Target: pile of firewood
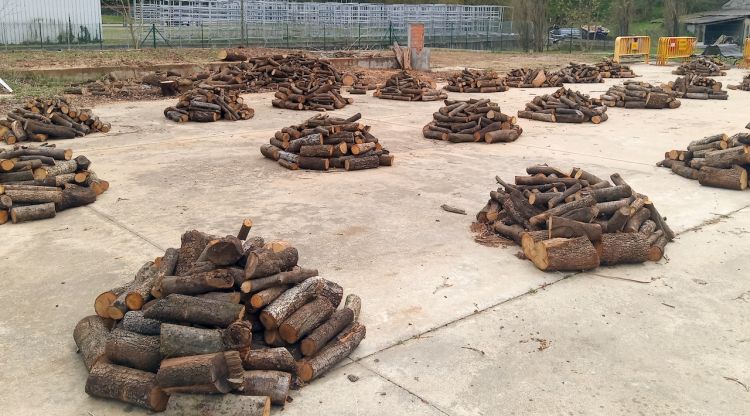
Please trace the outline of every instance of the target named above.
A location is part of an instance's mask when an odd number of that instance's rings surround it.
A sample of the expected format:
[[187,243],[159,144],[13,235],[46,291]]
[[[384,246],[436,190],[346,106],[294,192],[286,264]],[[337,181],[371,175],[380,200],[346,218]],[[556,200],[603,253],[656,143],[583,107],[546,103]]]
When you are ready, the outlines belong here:
[[611,58],[608,58],[596,64],[595,64],[599,70],[602,78],[633,78],[636,76],[634,72],[629,66],[614,62]]
[[563,87],[554,93],[535,97],[532,101],[526,104],[526,109],[518,112],[518,117],[528,119],[547,122],[574,123],[579,123],[590,122],[594,124],[599,124],[607,120],[608,118],[606,105],[595,104],[593,100],[587,95]]
[[[362,95],[366,94],[370,90],[374,90],[377,88],[377,84],[372,78],[368,76],[363,72],[357,72],[353,74],[345,74],[343,80],[343,84],[346,86],[350,86],[349,90],[348,90],[350,94],[355,94]],[[349,80],[348,76],[351,77],[351,84],[347,85]]]
[[74,328],[73,337],[89,374],[84,388],[87,394],[97,397],[118,400],[157,412],[167,410],[169,414],[234,415],[256,416],[269,414],[271,404],[283,406],[287,401],[289,391],[323,375],[352,353],[365,337],[366,329],[358,320],[361,302],[357,295],[348,294],[342,308],[342,286],[318,276],[318,271],[298,266],[298,250],[283,241],[264,242],[260,237],[247,238],[252,222],[246,219],[238,236],[220,237],[193,230],[183,234],[181,248],[167,248],[164,255],[144,264],[131,282],[100,294],[94,302],[95,315],[85,317]]
[[561,69],[558,74],[562,79],[562,83],[600,83],[604,82],[601,75],[598,67],[593,65],[575,63],[571,62],[568,66]]
[[542,271],[577,271],[593,269],[599,266],[656,261],[662,258],[666,244],[674,238],[674,234],[649,198],[636,192],[617,174],[610,175],[611,183],[579,168],[567,172],[545,165],[527,167],[528,176],[516,176],[514,185],[495,177],[501,188],[491,192],[489,202],[477,215],[478,226],[472,229],[491,235],[496,234],[521,246],[525,257],[533,262]]
[[189,121],[202,122],[213,122],[223,119],[232,121],[243,120],[248,120],[254,116],[254,110],[246,105],[244,103],[238,92],[219,89],[215,91],[203,89],[193,89],[179,97],[179,100],[176,106],[171,106],[164,109],[164,114],[166,118],[176,122],[185,122]]
[[321,111],[339,109],[354,102],[351,98],[344,98],[340,93],[340,87],[336,86],[330,79],[313,78],[303,79],[291,82],[279,83],[278,89],[272,102],[273,107],[296,110],[314,110]]
[[109,183],[99,178],[94,171],[90,170],[91,161],[82,154],[74,158],[72,149],[58,149],[53,146],[25,147],[16,146],[8,150],[0,150],[0,224],[5,224],[10,217],[13,224],[56,217],[56,212],[93,203],[99,195],[109,189]]
[[373,96],[383,99],[399,100],[404,101],[435,101],[447,98],[447,94],[440,90],[436,90],[434,85],[421,80],[418,76],[405,71],[402,71],[389,78],[383,86],[378,85]]
[[629,81],[625,81],[624,85],[620,86],[613,86],[595,102],[611,107],[621,107],[635,109],[662,109],[666,108],[673,109],[680,107],[681,103],[676,97],[676,93],[650,84],[645,82]]
[[502,113],[498,104],[486,99],[472,99],[467,101],[445,100],[445,106],[440,108],[433,116],[433,120],[423,128],[424,138],[449,141],[454,143],[483,141],[487,143],[510,142],[514,141],[522,134],[523,130],[516,122],[516,118]]
[[680,98],[706,100],[710,99],[719,100],[727,100],[728,96],[727,91],[722,89],[723,84],[711,78],[704,77],[696,74],[688,74],[683,77],[679,77],[674,81],[660,85],[664,90],[676,92]]
[[509,72],[505,78],[506,86],[517,88],[530,88],[553,87],[557,87],[562,86],[563,81],[561,76],[557,73],[550,73],[543,69],[538,69],[534,70],[526,68],[519,69],[514,69]]
[[370,132],[370,126],[360,123],[361,114],[357,113],[353,116],[345,119],[322,114],[317,115],[298,125],[286,127],[276,132],[268,144],[262,145],[260,149],[262,155],[278,162],[278,164],[290,170],[305,169],[325,171],[331,168],[350,170],[360,170],[392,165],[395,157],[388,152]]
[[750,91],[750,73],[743,78],[741,84],[737,85],[729,85],[727,89],[736,90]]
[[657,163],[657,166],[668,168],[678,175],[693,180],[698,180],[701,185],[737,190],[745,190],[748,186],[748,168],[750,164],[750,133],[739,133],[730,137],[725,134],[717,134],[693,141],[688,145],[687,150],[672,150],[665,153],[665,159]]
[[65,98],[36,98],[27,100],[22,107],[13,108],[6,116],[6,120],[0,120],[0,138],[8,144],[27,141],[43,142],[56,139],[70,139],[96,132],[108,133],[112,125],[102,122],[90,109],[79,109],[64,99]]
[[722,70],[726,68],[723,63],[717,62],[709,58],[703,57],[698,57],[697,59],[687,62],[682,63],[677,69],[673,71],[673,74],[678,75],[682,75],[695,74],[705,76],[723,76],[727,74]]
[[503,92],[509,89],[504,80],[500,78],[496,72],[491,70],[482,71],[465,68],[462,72],[452,74],[448,79],[448,85],[444,87],[447,91],[453,92],[472,93],[482,93]]

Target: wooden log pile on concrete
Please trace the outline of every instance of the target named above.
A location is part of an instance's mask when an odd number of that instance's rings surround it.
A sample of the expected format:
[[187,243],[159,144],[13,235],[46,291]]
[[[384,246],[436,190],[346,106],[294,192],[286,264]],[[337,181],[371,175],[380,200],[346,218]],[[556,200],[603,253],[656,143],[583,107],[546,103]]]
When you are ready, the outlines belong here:
[[462,71],[451,75],[448,79],[448,85],[443,88],[451,92],[474,93],[482,93],[503,92],[509,89],[505,82],[495,71],[489,70],[475,70],[466,68]]
[[237,235],[216,236],[193,230],[182,235],[180,248],[168,248],[162,256],[143,264],[131,282],[100,294],[94,302],[95,314],[84,318],[74,327],[73,338],[89,373],[84,390],[92,396],[117,400],[158,412],[166,410],[175,415],[268,415],[271,404],[285,406],[290,388],[308,383],[324,374],[353,352],[366,335],[366,327],[359,322],[361,299],[350,293],[343,302],[344,291],[340,285],[318,276],[318,271],[298,266],[298,250],[285,241],[265,241],[259,237],[249,237],[252,221],[246,219]]
[[596,64],[595,64],[599,70],[602,78],[633,78],[637,76],[632,69],[628,66],[620,63],[615,62],[610,58],[606,58],[606,59]]
[[95,202],[98,196],[109,188],[109,183],[99,178],[91,168],[91,161],[81,154],[73,159],[73,151],[69,149],[58,149],[53,146],[23,147],[17,145],[10,149],[0,151],[0,225],[10,221],[17,223],[53,218],[57,212],[86,205]]
[[722,89],[723,85],[721,82],[700,75],[692,74],[688,74],[683,77],[679,77],[675,80],[661,85],[664,90],[676,92],[679,98],[705,100],[711,99],[718,100],[727,100],[728,96],[727,91]]
[[560,87],[563,83],[562,77],[556,73],[550,73],[543,69],[537,69],[522,68],[511,70],[505,78],[506,83],[509,87],[518,88],[531,88],[554,87]]
[[260,151],[267,158],[277,161],[279,165],[291,170],[303,169],[327,171],[332,168],[351,170],[358,170],[376,168],[380,166],[392,166],[394,158],[370,131],[370,126],[360,122],[361,114],[358,113],[348,118],[340,118],[324,114],[317,115],[298,125],[289,126],[277,131],[267,144],[261,146]]
[[495,177],[502,187],[490,193],[490,200],[477,215],[478,225],[522,247],[524,256],[542,271],[576,271],[593,269],[599,266],[656,261],[662,258],[666,244],[675,236],[650,199],[632,189],[619,174],[612,174],[609,180],[601,179],[592,173],[579,168],[565,171],[546,165],[537,165],[526,168],[527,176],[516,176],[513,185]]
[[701,185],[736,190],[744,190],[748,188],[748,170],[750,166],[750,133],[739,133],[730,137],[725,134],[719,134],[708,136],[690,143],[686,150],[671,150],[665,153],[665,159],[659,162],[657,166],[668,168],[674,173],[688,179],[697,180]]
[[628,80],[621,86],[618,85],[610,87],[606,93],[600,96],[600,100],[595,100],[595,103],[612,107],[620,107],[634,109],[675,109],[680,107],[681,103],[676,97],[677,93],[650,84],[645,82],[632,81]]
[[571,62],[568,66],[563,68],[558,71],[558,75],[562,78],[562,83],[600,83],[604,82],[599,69],[597,66],[587,64],[575,63]]
[[404,70],[390,77],[383,86],[379,84],[372,96],[384,99],[398,100],[405,101],[435,101],[447,98],[447,94],[441,90],[436,90],[434,83],[429,83],[420,79],[418,75],[408,72]]
[[743,79],[741,83],[737,85],[728,85],[728,89],[733,90],[735,90],[750,91],[750,74],[749,74],[742,78]]
[[356,95],[365,95],[368,91],[377,89],[377,83],[373,79],[363,72],[357,72],[353,74],[344,74],[343,78],[342,78],[344,86],[349,86],[348,93]]
[[532,101],[526,104],[525,110],[518,111],[518,117],[528,119],[547,122],[572,123],[579,123],[590,122],[594,124],[600,124],[608,119],[607,110],[607,106],[595,103],[588,95],[562,87],[554,93],[535,97]]
[[0,120],[0,138],[8,144],[31,141],[36,142],[44,142],[48,140],[63,139],[70,139],[97,132],[110,132],[111,125],[102,121],[90,109],[80,109],[63,98],[56,97],[54,98],[33,98],[26,101],[22,106],[12,109],[6,116],[6,120]]
[[272,105],[278,108],[297,110],[311,110],[322,111],[339,109],[354,102],[352,98],[344,98],[340,93],[340,88],[332,78],[324,78],[312,77],[300,79],[296,81],[279,83]]
[[423,137],[430,139],[449,141],[454,143],[483,141],[487,143],[510,142],[514,141],[522,134],[523,130],[516,122],[516,117],[507,115],[502,112],[498,104],[486,99],[472,99],[466,101],[454,100],[445,100],[445,106],[440,108],[433,116],[433,120],[423,128]]
[[723,70],[727,68],[723,64],[706,57],[697,57],[699,58],[683,63],[676,69],[672,73],[676,75],[683,75],[694,74],[707,77],[714,76],[725,76],[726,72]]
[[216,91],[196,88],[180,96],[177,104],[164,109],[164,116],[168,119],[177,122],[185,122],[189,121],[200,122],[214,122],[222,119],[231,121],[244,120],[248,120],[254,116],[254,110],[246,105],[243,101],[238,92],[218,89]]

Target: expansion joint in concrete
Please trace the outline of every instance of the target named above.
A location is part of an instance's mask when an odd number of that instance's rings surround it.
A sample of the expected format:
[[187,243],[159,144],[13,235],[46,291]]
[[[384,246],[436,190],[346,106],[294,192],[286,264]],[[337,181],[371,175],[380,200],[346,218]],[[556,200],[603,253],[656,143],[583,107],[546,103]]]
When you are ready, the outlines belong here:
[[90,205],[88,205],[85,207],[89,209],[94,213],[107,221],[124,230],[142,240],[154,247],[160,251],[165,251],[165,249],[153,241],[141,234],[127,226],[118,221],[110,216],[98,210]]

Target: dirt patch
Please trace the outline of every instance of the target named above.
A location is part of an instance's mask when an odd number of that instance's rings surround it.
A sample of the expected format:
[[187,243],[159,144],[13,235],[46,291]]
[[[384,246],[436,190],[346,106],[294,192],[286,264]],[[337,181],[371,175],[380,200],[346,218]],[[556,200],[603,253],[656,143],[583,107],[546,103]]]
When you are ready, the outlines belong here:
[[532,53],[491,52],[483,51],[453,50],[441,49],[432,49],[431,54],[431,65],[434,71],[454,71],[461,70],[466,66],[481,69],[492,69],[499,72],[507,72],[513,69],[522,67],[552,69],[559,69],[571,62],[588,63],[594,63],[599,61],[606,55],[574,53],[573,54],[557,53],[542,54]]

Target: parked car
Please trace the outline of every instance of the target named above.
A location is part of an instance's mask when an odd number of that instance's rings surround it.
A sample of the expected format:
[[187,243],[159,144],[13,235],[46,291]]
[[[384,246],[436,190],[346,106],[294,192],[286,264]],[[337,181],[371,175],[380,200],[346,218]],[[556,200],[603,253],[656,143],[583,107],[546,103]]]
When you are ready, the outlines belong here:
[[582,30],[579,28],[565,28],[553,27],[549,32],[549,38],[552,44],[555,44],[561,41],[569,39],[578,39],[582,38]]

